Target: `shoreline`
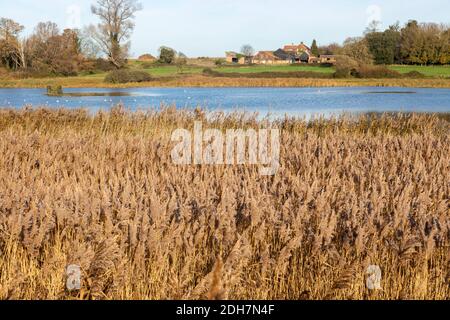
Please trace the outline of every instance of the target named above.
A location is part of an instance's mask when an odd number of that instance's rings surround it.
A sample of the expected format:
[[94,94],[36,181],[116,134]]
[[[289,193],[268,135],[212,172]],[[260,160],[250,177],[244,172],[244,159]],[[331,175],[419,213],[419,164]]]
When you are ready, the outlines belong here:
[[186,87],[201,88],[248,88],[261,87],[286,88],[290,87],[294,88],[315,87],[393,87],[416,88],[450,88],[450,79],[429,78],[427,79],[323,79],[301,78],[222,78],[218,78],[203,76],[186,76],[177,78],[160,78],[152,81],[139,83],[117,84],[108,84],[103,82],[103,79],[74,77],[64,78],[23,79],[17,80],[0,80],[0,89],[20,89],[45,88],[48,86],[60,85],[64,88],[115,88],[119,89],[130,88],[155,87],[168,88]]

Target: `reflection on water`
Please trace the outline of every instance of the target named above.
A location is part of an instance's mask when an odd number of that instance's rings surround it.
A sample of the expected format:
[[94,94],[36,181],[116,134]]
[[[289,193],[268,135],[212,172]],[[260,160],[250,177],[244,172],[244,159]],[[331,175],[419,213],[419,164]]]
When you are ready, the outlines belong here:
[[162,105],[176,106],[178,108],[193,108],[200,107],[209,111],[222,111],[226,112],[239,111],[256,112],[263,117],[267,115],[276,116],[301,116],[309,117],[313,115],[338,115],[344,113],[385,112],[450,112],[450,89],[406,88],[353,87],[344,88],[331,88],[130,88],[122,89],[100,88],[64,89],[65,93],[62,97],[46,96],[46,89],[0,89],[0,107],[8,107],[19,108],[26,105],[46,107],[87,108],[93,112],[100,110],[106,110],[117,104],[123,104],[127,109],[134,110],[158,109]]
[[412,91],[371,91],[367,92],[364,93],[368,94],[415,94],[418,92]]
[[[132,96],[133,96],[133,94],[129,92],[74,92],[70,93],[64,93],[55,96],[60,97],[106,97],[104,96],[111,97]],[[56,95],[45,94],[45,95],[53,97]]]

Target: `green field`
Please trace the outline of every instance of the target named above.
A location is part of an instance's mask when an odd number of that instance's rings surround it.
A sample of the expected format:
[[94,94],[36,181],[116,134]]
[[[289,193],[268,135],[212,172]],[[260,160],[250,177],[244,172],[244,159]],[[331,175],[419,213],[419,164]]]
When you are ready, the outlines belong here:
[[235,67],[232,66],[228,67],[219,67],[214,70],[224,73],[249,73],[272,72],[297,72],[301,71],[308,72],[333,73],[335,72],[334,68],[328,67],[317,66],[301,65],[278,65],[274,66],[258,65],[253,66]]
[[[223,73],[240,73],[244,74],[249,73],[274,72],[297,72],[301,71],[308,72],[317,72],[330,74],[335,72],[334,68],[309,65],[277,65],[273,66],[267,65],[253,65],[249,66],[237,65],[232,66],[210,67],[215,71]],[[162,65],[154,64],[150,67],[146,64],[132,59],[129,63],[129,67],[133,69],[143,70],[148,72],[153,76],[158,77],[171,76],[175,76],[179,74],[179,69],[175,66]],[[211,66],[191,65],[185,65],[182,70],[182,74],[198,74],[202,73],[204,69]]]
[[[132,59],[128,64],[129,69],[148,72],[154,79],[151,83],[143,83],[138,86],[248,86],[249,82],[245,76],[254,73],[272,73],[277,74],[285,72],[315,72],[328,75],[330,79],[323,79],[319,81],[313,77],[284,79],[276,81],[269,74],[267,79],[255,79],[253,86],[347,86],[349,81],[354,85],[390,86],[392,83],[387,79],[380,79],[372,81],[368,79],[332,79],[331,75],[336,69],[332,67],[323,67],[315,65],[282,65],[270,66],[264,65],[242,66],[215,66],[213,61],[206,64],[202,61],[192,61],[181,69],[174,65],[166,65],[143,63]],[[108,72],[99,71],[92,73],[81,73],[77,76],[69,77],[51,77],[18,79],[6,77],[0,77],[0,88],[13,87],[37,87],[44,88],[50,85],[61,85],[65,87],[116,87],[137,86],[136,82],[125,85],[121,84],[108,84],[103,81]],[[450,66],[403,66],[395,65],[388,68],[403,73],[417,71],[425,75],[428,79],[403,79],[401,86],[412,87],[450,87]],[[206,67],[225,75],[221,77],[214,77],[201,75]],[[239,81],[234,74],[241,73],[244,81]],[[231,74],[228,79],[225,74]],[[394,84],[400,85],[397,80]]]
[[438,77],[450,77],[450,65],[442,66],[414,66],[396,65],[392,65],[394,66],[389,66],[390,69],[401,73],[407,73],[413,71],[417,71],[425,75],[425,76]]
[[[307,65],[278,65],[274,66],[260,65],[254,65],[252,66],[225,66],[211,68],[214,70],[223,73],[238,73],[245,74],[267,72],[297,72],[301,71],[308,72],[314,72],[330,74],[335,72],[335,69],[331,67],[313,66]],[[417,71],[426,76],[433,77],[438,77],[445,78],[450,77],[450,66],[408,66],[394,65],[389,67],[389,69],[402,73],[407,73],[413,71]],[[152,76],[156,77],[175,76],[179,74],[178,70],[176,66],[159,65],[155,65],[149,68],[142,68],[142,66],[137,63],[133,63],[132,68],[140,69],[149,72]],[[182,70],[182,74],[199,74],[203,72],[204,67],[200,66],[185,66]]]
[[[230,66],[212,67],[213,70],[222,73],[238,73],[245,74],[269,72],[316,72],[320,73],[331,74],[335,72],[335,68],[331,67],[326,67],[315,65],[277,65],[273,66],[267,65],[262,65],[242,66],[238,65],[236,66]],[[196,65],[184,65],[181,71],[174,65],[146,64],[132,59],[129,63],[129,69],[143,70],[147,72],[155,78],[166,77],[174,77],[182,75],[193,75],[202,73],[206,66]],[[388,68],[403,73],[407,73],[413,71],[417,71],[425,75],[430,77],[445,78],[450,77],[450,66],[409,66],[393,65]],[[79,78],[83,78],[93,80],[99,80],[104,78],[107,73],[103,72],[92,74],[81,74]]]

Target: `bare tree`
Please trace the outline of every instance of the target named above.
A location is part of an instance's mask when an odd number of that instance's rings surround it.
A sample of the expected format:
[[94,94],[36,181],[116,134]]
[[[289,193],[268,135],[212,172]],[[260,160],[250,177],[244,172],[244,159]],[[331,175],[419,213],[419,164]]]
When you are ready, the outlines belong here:
[[241,47],[241,52],[244,56],[245,62],[246,64],[250,64],[252,63],[252,59],[255,53],[255,51],[251,45],[247,44]]
[[255,51],[251,45],[247,44],[241,47],[241,53],[247,57],[252,57],[255,53]]
[[60,32],[57,24],[53,22],[49,21],[47,22],[41,22],[35,27],[34,32],[34,36],[37,41],[41,42],[45,42],[49,39],[58,35],[59,35]]
[[370,22],[366,29],[364,33],[367,34],[374,33],[378,32],[381,24],[381,21],[374,20]]
[[183,69],[184,67],[187,63],[187,57],[184,53],[180,52],[179,52],[176,59],[177,71],[179,73],[183,73]]
[[96,59],[100,57],[101,57],[102,51],[102,50],[98,44],[92,37],[91,27],[89,26],[83,29],[78,31],[79,42],[80,48],[81,53],[87,58],[92,59]]
[[8,41],[12,39],[17,39],[20,33],[23,31],[24,27],[18,23],[13,20],[6,18],[1,18],[0,21],[0,39],[2,39]]
[[344,43],[343,50],[342,49],[343,54],[360,62],[366,64],[373,64],[373,56],[370,52],[368,46],[367,39],[360,37],[355,37],[351,38],[347,38]]
[[134,21],[136,11],[142,10],[142,5],[136,0],[97,0],[97,5],[93,5],[91,8],[92,13],[100,18],[100,23],[96,26],[91,26],[89,29],[91,35],[108,58],[117,68],[121,68],[124,64],[128,54],[129,46],[129,39],[135,26]]
[[15,69],[20,68],[26,68],[26,61],[24,51],[23,41],[19,39],[20,33],[24,30],[23,26],[13,20],[5,18],[0,18],[0,62],[6,65],[7,67]]

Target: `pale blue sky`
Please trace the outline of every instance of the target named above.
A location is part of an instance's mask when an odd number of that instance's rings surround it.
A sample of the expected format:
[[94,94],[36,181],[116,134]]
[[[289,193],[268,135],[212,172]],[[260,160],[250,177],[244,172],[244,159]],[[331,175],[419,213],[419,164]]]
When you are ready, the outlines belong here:
[[[399,21],[403,23],[412,18],[423,22],[450,23],[450,0],[380,0],[376,1],[366,0],[323,0],[319,1],[291,0],[140,0],[145,9],[137,14],[135,33],[132,38],[132,55],[136,56],[146,52],[156,54],[158,47],[162,45],[170,46],[190,56],[222,56],[226,50],[239,50],[242,44],[249,43],[257,50],[267,50],[276,49],[286,43],[303,41],[309,45],[314,37],[320,45],[333,42],[342,42],[347,36],[356,36],[362,34],[369,20],[376,18],[381,20],[384,27]],[[57,23],[61,28],[78,26],[96,22],[90,11],[90,6],[96,0],[20,0],[10,1],[0,0],[0,16],[12,18],[22,23],[30,33],[38,22],[51,20]]]

